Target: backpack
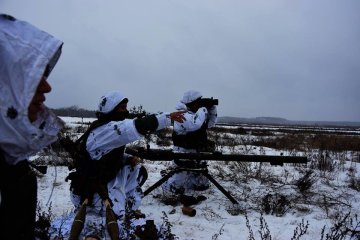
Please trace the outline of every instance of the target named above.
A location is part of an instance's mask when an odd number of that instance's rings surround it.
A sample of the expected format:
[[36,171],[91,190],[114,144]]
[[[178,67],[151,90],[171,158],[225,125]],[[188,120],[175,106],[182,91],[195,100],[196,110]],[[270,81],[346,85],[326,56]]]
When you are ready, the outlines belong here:
[[[87,130],[78,140],[74,141],[67,136],[59,139],[60,144],[69,154],[73,161],[69,168],[71,171],[65,179],[65,181],[71,180],[70,189],[73,194],[79,195],[82,203],[86,198],[91,202],[94,193],[98,193],[103,200],[108,199],[107,182],[110,180],[111,176],[105,176],[104,174],[110,175],[105,170],[101,170],[106,168],[106,161],[98,160],[92,160],[89,154],[86,149],[86,143],[89,135],[91,131],[100,126],[104,125],[110,121],[103,121],[95,120],[90,126]],[[115,174],[115,169],[111,175]]]

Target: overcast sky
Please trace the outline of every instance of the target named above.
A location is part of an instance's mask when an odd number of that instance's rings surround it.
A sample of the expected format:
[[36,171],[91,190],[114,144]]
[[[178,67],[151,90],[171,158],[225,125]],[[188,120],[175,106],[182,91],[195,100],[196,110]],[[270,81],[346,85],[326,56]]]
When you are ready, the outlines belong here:
[[0,0],[0,11],[29,22],[50,33],[64,42],[63,53],[50,78],[53,91],[47,96],[47,105],[55,108],[76,105],[82,108],[95,110],[101,95],[111,90],[120,90],[130,99],[129,106],[143,106],[148,112],[173,111],[176,104],[186,90],[198,90],[206,97],[219,98],[218,115],[242,117],[279,117],[296,120],[360,121],[360,0],[354,0],[206,0],[30,0]]

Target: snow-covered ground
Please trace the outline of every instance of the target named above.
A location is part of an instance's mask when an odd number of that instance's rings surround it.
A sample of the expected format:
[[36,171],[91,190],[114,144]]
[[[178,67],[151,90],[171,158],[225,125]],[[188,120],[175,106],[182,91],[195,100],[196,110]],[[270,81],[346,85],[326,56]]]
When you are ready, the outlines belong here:
[[[172,226],[172,232],[179,239],[274,239],[278,240],[293,239],[359,239],[349,235],[345,238],[337,237],[332,229],[335,223],[344,219],[343,225],[355,229],[360,230],[356,225],[360,221],[356,218],[360,213],[360,192],[348,186],[360,184],[359,175],[360,166],[358,162],[337,160],[335,155],[330,156],[334,169],[330,171],[313,171],[311,175],[313,180],[313,185],[306,191],[301,192],[298,187],[299,179],[310,170],[309,166],[284,164],[284,166],[271,166],[267,163],[263,164],[254,163],[248,164],[227,165],[221,162],[209,162],[210,174],[227,190],[233,195],[240,205],[234,205],[213,185],[207,190],[200,193],[208,198],[194,207],[196,214],[193,218],[182,214],[181,205],[172,206],[163,204],[159,199],[162,193],[161,188],[156,189],[144,198],[140,209],[150,219],[161,223],[165,213]],[[69,171],[67,167],[49,167],[47,174],[39,178],[38,198],[40,206],[44,210],[51,206],[52,213],[57,217],[67,214],[73,210],[69,195],[69,183],[64,181]],[[168,168],[169,162],[159,162],[145,161],[144,164],[149,174],[149,178],[143,187],[143,191],[161,178],[160,171]],[[280,211],[270,211],[267,215],[263,208],[266,204],[265,196],[270,197],[274,202],[283,196],[286,200],[276,202],[285,204],[281,208],[272,207]],[[280,155],[279,151],[267,148],[251,147],[251,154]],[[89,121],[76,118],[63,118],[70,127],[74,127],[82,122]],[[355,155],[358,159],[359,153],[347,152],[346,160],[351,160]],[[306,228],[306,233],[300,237],[293,233],[302,231]],[[231,151],[225,147],[221,151]],[[157,147],[153,142],[151,147]],[[349,217],[345,216],[349,213]]]

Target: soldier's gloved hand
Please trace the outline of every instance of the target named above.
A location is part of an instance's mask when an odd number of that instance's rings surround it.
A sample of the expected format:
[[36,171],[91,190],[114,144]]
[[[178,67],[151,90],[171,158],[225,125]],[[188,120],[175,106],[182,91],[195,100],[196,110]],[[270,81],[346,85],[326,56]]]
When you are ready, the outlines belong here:
[[174,112],[170,113],[170,119],[173,121],[180,122],[178,123],[183,123],[185,120],[184,113],[187,111],[177,111],[179,112]]
[[139,157],[133,156],[131,157],[129,157],[127,161],[129,165],[133,167],[137,165],[137,164],[141,162],[141,159]]

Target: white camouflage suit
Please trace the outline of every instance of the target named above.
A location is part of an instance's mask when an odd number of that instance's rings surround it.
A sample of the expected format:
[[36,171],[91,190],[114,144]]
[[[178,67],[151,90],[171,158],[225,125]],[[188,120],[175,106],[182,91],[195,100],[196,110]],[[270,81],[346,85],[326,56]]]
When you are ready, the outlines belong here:
[[29,166],[28,158],[34,155],[47,146],[57,140],[57,136],[64,123],[49,109],[42,103],[35,121],[29,119],[29,108],[41,82],[50,74],[61,54],[62,42],[54,37],[31,24],[8,15],[0,13],[0,166],[0,236],[1,240],[12,239],[33,239],[35,226],[37,195],[37,181],[36,176]]
[[[143,195],[139,182],[142,180],[138,178],[141,166],[137,165],[133,167],[129,165],[125,165],[119,171],[114,179],[107,183],[109,197],[114,205],[113,206],[114,213],[119,216],[118,223],[121,237],[126,239],[126,233],[124,230],[123,222],[126,210],[134,210],[139,209]],[[86,144],[87,151],[93,161],[99,160],[105,155],[114,149],[143,138],[136,128],[133,119],[126,119],[122,121],[112,121],[91,131]],[[103,226],[105,226],[105,207],[100,196],[96,193],[93,198],[93,207],[87,207],[86,222],[81,234],[84,237],[91,234],[103,236],[108,236],[107,232]],[[112,91],[101,98],[107,98],[106,105],[101,107],[102,111],[109,112],[119,103],[125,98],[119,91]],[[171,125],[171,121],[168,114],[163,113],[156,115],[158,126],[157,130],[167,127]],[[72,221],[70,217],[67,222],[61,226],[62,233],[66,235],[70,232]],[[71,200],[77,209],[81,205],[80,196],[71,193]],[[55,222],[53,228],[55,229],[60,228],[60,222]],[[124,154],[124,159],[119,159],[119,161],[123,161],[131,155]]]
[[[183,98],[177,103],[176,108],[179,111],[183,110],[188,112],[184,113],[185,121],[182,123],[175,122],[174,124],[173,131],[180,135],[184,135],[187,133],[195,131],[201,128],[203,124],[207,122],[207,128],[211,128],[216,124],[217,118],[217,110],[216,105],[209,109],[202,107],[195,112],[190,111],[185,104],[192,102],[197,99],[202,97],[202,93],[192,90],[186,92],[185,91]],[[183,171],[175,174],[166,182],[163,185],[163,189],[166,195],[167,194],[177,193],[180,188],[186,191],[193,190],[198,187],[203,187],[207,188],[209,185],[209,180],[205,177],[200,174],[195,174],[197,173]],[[177,146],[173,146],[173,152],[192,153],[196,152],[196,149],[189,149]],[[174,162],[173,165],[175,167],[177,166]]]

